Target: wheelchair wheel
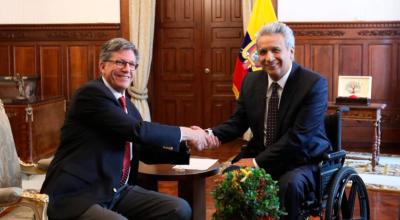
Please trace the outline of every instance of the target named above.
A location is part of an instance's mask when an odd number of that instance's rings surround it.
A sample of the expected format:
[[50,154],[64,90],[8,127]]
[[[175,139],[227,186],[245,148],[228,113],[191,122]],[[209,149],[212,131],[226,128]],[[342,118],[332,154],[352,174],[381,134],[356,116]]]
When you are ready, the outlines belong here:
[[364,183],[361,178],[353,168],[349,167],[342,167],[337,173],[334,178],[330,186],[329,196],[327,202],[325,212],[325,220],[357,219],[369,220],[370,216],[369,204],[367,191]]

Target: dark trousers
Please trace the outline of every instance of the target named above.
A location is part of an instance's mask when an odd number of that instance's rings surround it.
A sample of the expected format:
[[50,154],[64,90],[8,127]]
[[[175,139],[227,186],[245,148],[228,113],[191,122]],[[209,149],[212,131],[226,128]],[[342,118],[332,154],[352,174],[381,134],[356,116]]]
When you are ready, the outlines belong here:
[[282,206],[288,214],[288,215],[280,217],[283,220],[295,220],[304,219],[304,216],[301,215],[301,202],[305,201],[305,197],[311,192],[315,191],[316,187],[314,172],[316,165],[303,165],[287,172],[278,178],[279,190],[278,195],[279,193],[280,202]]
[[122,220],[133,219],[137,220],[142,219],[151,220],[149,219],[187,220],[191,219],[192,212],[188,203],[184,200],[180,198],[144,189],[138,186],[127,186],[126,188],[111,206],[102,204],[94,204],[77,219],[82,220]]

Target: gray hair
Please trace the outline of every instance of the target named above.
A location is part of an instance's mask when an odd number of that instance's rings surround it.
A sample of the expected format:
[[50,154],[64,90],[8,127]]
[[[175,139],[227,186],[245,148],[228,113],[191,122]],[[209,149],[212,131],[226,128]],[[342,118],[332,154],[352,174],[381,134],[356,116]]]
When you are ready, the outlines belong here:
[[99,57],[100,62],[104,61],[109,60],[113,52],[117,52],[123,50],[132,50],[135,56],[137,61],[139,60],[139,54],[137,49],[133,43],[123,38],[113,38],[102,45]]
[[261,36],[275,34],[280,34],[284,37],[285,41],[285,44],[288,49],[290,49],[294,48],[295,44],[295,40],[293,32],[290,27],[288,27],[285,23],[279,22],[274,22],[268,24],[264,26],[257,32],[256,37],[256,42],[258,42],[258,41]]

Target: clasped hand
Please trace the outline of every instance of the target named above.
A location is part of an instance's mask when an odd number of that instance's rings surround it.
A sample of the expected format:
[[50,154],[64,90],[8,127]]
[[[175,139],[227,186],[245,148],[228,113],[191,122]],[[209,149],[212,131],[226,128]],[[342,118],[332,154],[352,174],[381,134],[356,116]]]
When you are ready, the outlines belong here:
[[189,147],[194,148],[200,151],[204,150],[205,149],[210,149],[218,147],[220,145],[220,141],[219,140],[216,136],[207,134],[204,129],[201,128],[197,126],[193,126],[189,127],[181,127],[182,136],[182,140],[186,142]]

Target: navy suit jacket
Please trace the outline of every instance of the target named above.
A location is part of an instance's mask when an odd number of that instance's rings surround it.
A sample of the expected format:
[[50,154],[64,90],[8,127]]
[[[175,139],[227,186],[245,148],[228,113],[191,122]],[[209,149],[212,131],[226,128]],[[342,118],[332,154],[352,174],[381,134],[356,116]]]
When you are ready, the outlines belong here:
[[318,74],[304,68],[293,62],[292,70],[283,90],[280,102],[279,112],[277,140],[272,146],[264,147],[264,129],[266,96],[268,81],[268,77],[266,73],[262,71],[252,72],[247,74],[242,84],[240,95],[236,109],[230,119],[218,126],[212,129],[214,134],[223,142],[227,142],[239,137],[250,127],[253,134],[253,136],[241,153],[243,157],[254,157],[259,166],[266,169],[274,178],[278,177],[287,171],[301,165],[308,164],[318,161],[323,152],[327,151],[330,145],[327,137],[325,133],[324,122],[324,115],[327,109],[328,93],[328,89],[327,80]]
[[149,163],[163,163],[167,162],[176,163],[188,163],[189,157],[185,147],[180,146],[180,131],[179,127],[165,125],[143,121],[139,113],[127,97],[127,104],[128,114],[125,113],[113,94],[100,79],[92,81],[78,89],[71,103],[61,134],[61,143],[48,170],[41,192],[49,195],[48,216],[54,219],[73,218],[81,214],[93,204],[111,201],[115,194],[119,190],[125,141],[133,142],[132,149],[133,156],[128,184],[135,184],[139,159]]

